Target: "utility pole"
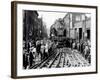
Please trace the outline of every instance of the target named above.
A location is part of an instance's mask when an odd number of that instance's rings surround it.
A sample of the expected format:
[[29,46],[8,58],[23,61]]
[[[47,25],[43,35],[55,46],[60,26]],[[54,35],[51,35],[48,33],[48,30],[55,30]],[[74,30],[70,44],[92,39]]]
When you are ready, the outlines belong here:
[[[70,13],[68,13],[69,15],[69,42],[71,42],[70,40]],[[70,44],[69,46],[71,46],[71,43]]]
[[43,34],[42,25],[43,25],[42,22],[42,15],[41,18],[41,40],[42,38],[42,32]]

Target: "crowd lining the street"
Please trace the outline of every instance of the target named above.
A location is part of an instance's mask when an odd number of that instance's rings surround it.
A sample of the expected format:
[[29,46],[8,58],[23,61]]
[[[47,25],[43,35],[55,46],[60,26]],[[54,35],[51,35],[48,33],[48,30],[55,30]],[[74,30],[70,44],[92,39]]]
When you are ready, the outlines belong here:
[[[24,41],[23,52],[23,68],[26,69],[30,69],[31,66],[32,68],[32,66],[40,63],[44,60],[49,58],[47,57],[50,57],[53,53],[54,55],[54,49],[56,49],[59,44],[58,42],[52,41],[48,39],[44,38],[43,40],[38,40],[34,43],[31,41],[28,42],[28,46],[25,50],[25,43]],[[80,42],[75,40],[71,40],[70,42],[70,46],[65,48],[70,48],[72,52],[75,50],[79,51],[80,54],[90,63],[91,63],[91,56],[90,51],[91,45],[90,44],[90,40],[83,41],[81,40]],[[65,46],[61,48],[58,48],[62,50],[62,48],[66,47]]]

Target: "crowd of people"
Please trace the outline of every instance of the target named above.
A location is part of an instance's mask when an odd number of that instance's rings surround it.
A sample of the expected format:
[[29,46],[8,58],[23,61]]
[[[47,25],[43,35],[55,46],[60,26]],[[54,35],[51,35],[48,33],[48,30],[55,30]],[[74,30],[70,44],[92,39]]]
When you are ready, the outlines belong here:
[[72,51],[74,49],[79,51],[80,54],[87,60],[88,60],[89,63],[91,63],[91,56],[90,52],[91,48],[90,40],[83,40],[85,41],[81,40],[80,42],[78,41],[73,40],[71,44]]
[[34,44],[32,41],[28,42],[28,46],[27,49],[24,49],[23,58],[23,65],[24,69],[30,68],[31,67],[36,64],[37,64],[46,59],[50,56],[51,56],[53,52],[55,47],[55,43],[45,38],[42,40],[37,40]]
[[[24,69],[26,69],[32,67],[33,65],[41,63],[41,62],[49,57],[53,54],[54,54],[54,49],[56,49],[59,44],[59,42],[52,41],[48,39],[44,38],[43,40],[38,40],[34,42],[35,41],[29,41],[28,43],[28,47],[26,49],[22,48],[24,49],[23,52],[24,50],[23,55],[23,65]],[[77,50],[90,64],[91,62],[91,58],[90,49],[91,47],[90,40],[83,40],[85,41],[81,40],[79,41],[73,40],[70,41],[70,46],[68,47],[72,50],[71,51]],[[68,45],[67,42],[66,45]]]

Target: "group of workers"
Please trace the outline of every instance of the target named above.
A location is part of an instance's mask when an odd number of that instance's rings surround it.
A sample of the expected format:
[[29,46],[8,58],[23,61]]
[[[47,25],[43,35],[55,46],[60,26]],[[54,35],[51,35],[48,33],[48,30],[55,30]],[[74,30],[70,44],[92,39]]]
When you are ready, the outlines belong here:
[[[53,54],[54,49],[58,48],[57,47],[57,45],[59,45],[56,41],[56,43],[53,41],[49,40],[45,38],[42,40],[37,40],[34,45],[32,42],[28,42],[28,46],[27,49],[24,49],[23,56],[23,65],[24,69],[26,69],[32,67],[32,66],[41,62],[46,59]],[[73,42],[72,40],[70,44],[72,45],[70,47],[72,51],[75,50],[79,51],[80,55],[81,53],[83,57],[87,60],[88,60],[89,63],[91,63],[91,56],[90,51],[91,45],[90,44],[90,40],[82,41],[79,42],[75,40],[73,40]]]
[[[29,68],[36,64],[37,64],[46,59],[50,56],[52,56],[50,55],[54,52],[52,52],[54,47],[54,43],[49,40],[48,40],[44,38],[43,40],[37,40],[34,45],[32,42],[28,42],[28,44],[27,51],[25,48],[23,55],[23,65],[24,69],[28,68],[29,65]],[[25,51],[26,51],[26,52],[25,53]]]
[[83,57],[87,60],[88,60],[89,63],[91,63],[91,56],[90,52],[91,48],[90,40],[87,40],[78,42],[74,41],[72,42],[72,46],[71,46],[73,51],[73,49],[75,49],[79,51],[80,53],[80,55],[81,53]]

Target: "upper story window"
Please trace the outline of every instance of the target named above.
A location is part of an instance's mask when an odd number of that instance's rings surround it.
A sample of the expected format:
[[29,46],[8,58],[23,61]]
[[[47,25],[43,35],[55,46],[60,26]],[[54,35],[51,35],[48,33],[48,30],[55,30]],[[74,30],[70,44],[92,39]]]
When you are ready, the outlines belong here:
[[77,21],[81,21],[81,16],[76,16],[75,20]]

